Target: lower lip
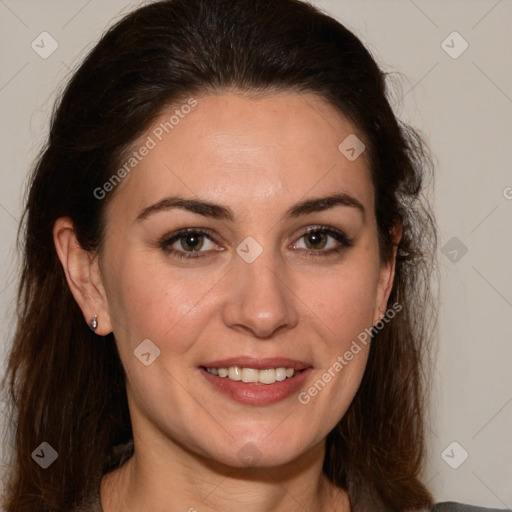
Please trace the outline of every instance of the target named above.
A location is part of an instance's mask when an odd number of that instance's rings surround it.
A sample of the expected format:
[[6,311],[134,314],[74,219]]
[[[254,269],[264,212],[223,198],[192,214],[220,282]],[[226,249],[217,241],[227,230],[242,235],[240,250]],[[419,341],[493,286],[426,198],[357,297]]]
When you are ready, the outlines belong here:
[[279,381],[272,384],[265,384],[247,383],[232,380],[227,377],[220,377],[209,373],[205,368],[201,367],[199,369],[202,375],[219,391],[234,400],[242,403],[256,405],[264,405],[276,403],[289,397],[300,390],[303,386],[305,381],[313,370],[312,367],[305,369],[298,374],[291,378],[287,378],[283,381]]

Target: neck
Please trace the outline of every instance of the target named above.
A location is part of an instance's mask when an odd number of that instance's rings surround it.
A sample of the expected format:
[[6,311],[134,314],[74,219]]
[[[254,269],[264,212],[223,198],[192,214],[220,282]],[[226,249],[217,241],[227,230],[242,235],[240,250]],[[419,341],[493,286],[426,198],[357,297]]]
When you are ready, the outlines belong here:
[[224,465],[191,452],[182,446],[168,440],[148,443],[134,435],[135,454],[120,468],[104,476],[101,485],[101,501],[104,512],[129,512],[142,510],[167,511],[171,510],[194,512],[238,512],[242,507],[245,512],[321,512],[334,511],[345,512],[350,510],[349,500],[345,491],[332,485],[322,473],[322,467],[325,450],[325,442],[313,447],[291,462],[277,467],[254,467],[236,468]]

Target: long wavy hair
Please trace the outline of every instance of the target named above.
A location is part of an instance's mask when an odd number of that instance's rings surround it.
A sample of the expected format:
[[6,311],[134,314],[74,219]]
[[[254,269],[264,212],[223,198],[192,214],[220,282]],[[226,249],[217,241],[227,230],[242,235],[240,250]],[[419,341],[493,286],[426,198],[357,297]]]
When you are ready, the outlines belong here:
[[[113,334],[99,338],[89,330],[69,288],[53,242],[52,231],[56,219],[66,215],[72,219],[80,245],[91,252],[100,250],[104,237],[105,209],[115,190],[103,200],[96,199],[94,190],[106,183],[123,162],[122,157],[166,107],[192,95],[234,89],[258,93],[282,91],[309,92],[319,94],[361,131],[367,148],[374,191],[380,258],[388,262],[392,255],[391,229],[399,219],[403,225],[403,235],[397,249],[396,274],[389,302],[402,304],[403,310],[374,335],[363,380],[349,409],[329,434],[323,470],[330,481],[348,491],[353,510],[400,511],[431,507],[432,497],[421,478],[425,447],[425,427],[433,326],[435,322],[431,276],[435,267],[436,227],[423,190],[432,177],[432,162],[418,132],[400,122],[393,113],[387,77],[358,38],[340,23],[310,4],[295,0],[168,0],[151,3],[131,12],[109,29],[82,62],[64,89],[53,112],[48,139],[35,164],[29,184],[23,220],[17,236],[23,260],[17,300],[17,325],[2,384],[10,416],[8,440],[12,453],[5,484],[4,506],[8,512],[68,511],[96,489],[103,474],[115,468],[115,447],[132,439],[124,373]],[[30,456],[44,440],[58,451],[58,460],[44,471]]]

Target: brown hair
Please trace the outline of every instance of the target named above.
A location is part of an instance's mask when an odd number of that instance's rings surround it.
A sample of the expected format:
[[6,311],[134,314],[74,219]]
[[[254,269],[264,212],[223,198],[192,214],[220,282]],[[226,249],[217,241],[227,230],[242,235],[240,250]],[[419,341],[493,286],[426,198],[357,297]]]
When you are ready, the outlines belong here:
[[[435,314],[431,310],[430,272],[434,269],[436,238],[435,225],[422,198],[423,181],[432,168],[419,135],[396,119],[387,97],[386,77],[359,39],[341,24],[307,3],[293,0],[161,0],[135,10],[109,29],[75,72],[53,113],[49,138],[33,170],[20,236],[22,240],[23,264],[18,294],[18,321],[4,382],[12,415],[13,459],[9,468],[5,502],[7,512],[68,511],[95,489],[103,474],[112,469],[114,447],[131,439],[132,434],[125,388],[125,376],[112,333],[100,339],[89,330],[67,284],[53,241],[52,228],[58,217],[71,217],[81,246],[93,252],[101,248],[105,208],[114,193],[99,201],[92,192],[109,180],[122,161],[121,157],[167,105],[194,94],[231,88],[258,93],[286,90],[318,93],[356,125],[364,137],[370,159],[381,259],[392,258],[391,229],[399,218],[403,224],[403,235],[398,248],[395,281],[388,304],[401,303],[403,310],[375,334],[361,386],[347,412],[327,438],[324,472],[333,483],[348,490],[353,510],[406,510],[430,507],[433,499],[419,478],[424,452],[425,393],[429,366],[430,331]],[[44,440],[58,451],[58,460],[45,471],[35,464],[30,455]]]

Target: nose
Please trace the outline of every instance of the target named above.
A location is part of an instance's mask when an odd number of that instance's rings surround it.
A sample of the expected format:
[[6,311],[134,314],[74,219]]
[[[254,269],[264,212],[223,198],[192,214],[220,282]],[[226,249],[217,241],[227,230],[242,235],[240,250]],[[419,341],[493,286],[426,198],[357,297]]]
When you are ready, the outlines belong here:
[[263,339],[273,337],[278,330],[292,329],[298,322],[298,314],[296,307],[296,297],[288,280],[284,261],[278,257],[271,254],[270,250],[265,251],[254,261],[250,263],[237,256],[234,264],[235,268],[230,273],[229,289],[223,311],[223,320],[228,327],[243,332],[248,332],[251,336]]

